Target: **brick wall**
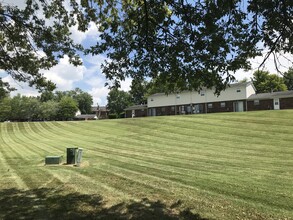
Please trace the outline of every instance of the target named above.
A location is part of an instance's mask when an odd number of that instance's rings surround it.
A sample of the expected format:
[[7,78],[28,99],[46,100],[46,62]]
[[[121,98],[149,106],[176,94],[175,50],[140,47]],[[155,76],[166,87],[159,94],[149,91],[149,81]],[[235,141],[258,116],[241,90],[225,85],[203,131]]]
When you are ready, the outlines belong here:
[[[135,110],[135,117],[146,117],[147,115],[147,109],[139,109]],[[132,118],[132,110],[126,110],[126,118]]]
[[293,109],[293,97],[289,98],[280,98],[280,109]]
[[[233,112],[233,101],[227,101],[223,102],[219,102],[207,103],[207,111],[208,113],[225,112]],[[209,104],[212,104],[212,107],[209,106]],[[222,105],[220,104],[223,103]],[[245,108],[244,109],[245,111]]]
[[256,106],[254,100],[250,101],[247,101],[247,109],[248,111],[263,110],[270,110],[274,109],[273,104],[273,99],[269,99],[265,100],[259,100],[259,104],[257,105]]

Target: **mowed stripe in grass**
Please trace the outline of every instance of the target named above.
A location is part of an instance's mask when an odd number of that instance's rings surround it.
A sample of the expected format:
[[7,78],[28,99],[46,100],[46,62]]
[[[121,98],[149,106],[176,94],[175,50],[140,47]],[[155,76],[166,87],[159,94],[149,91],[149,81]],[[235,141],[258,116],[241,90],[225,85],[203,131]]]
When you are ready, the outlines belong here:
[[[0,152],[1,161],[5,168],[10,167],[14,168],[17,178],[23,179],[29,188],[62,186],[69,191],[76,191],[86,194],[102,194],[110,205],[120,201],[139,200],[145,197],[154,200],[161,200],[170,205],[178,200],[182,201],[182,208],[187,208],[208,218],[218,218],[235,219],[235,217],[253,219],[293,218],[293,188],[293,164],[292,160],[293,150],[293,111],[267,111],[257,112],[182,116],[141,118],[117,120],[74,122],[7,123],[1,125]],[[49,167],[41,165],[45,155],[58,154],[65,154],[66,147],[76,146],[85,148],[83,160],[86,165],[80,168],[74,168],[65,166]],[[19,163],[27,163],[21,167],[10,161],[9,158],[17,158]]]

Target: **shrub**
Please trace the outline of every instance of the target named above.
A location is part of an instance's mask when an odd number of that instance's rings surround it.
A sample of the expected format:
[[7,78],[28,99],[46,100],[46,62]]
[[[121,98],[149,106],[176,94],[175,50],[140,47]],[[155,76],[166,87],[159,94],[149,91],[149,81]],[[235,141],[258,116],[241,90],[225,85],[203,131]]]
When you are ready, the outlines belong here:
[[117,117],[117,115],[115,114],[110,114],[108,115],[109,119],[116,119]]

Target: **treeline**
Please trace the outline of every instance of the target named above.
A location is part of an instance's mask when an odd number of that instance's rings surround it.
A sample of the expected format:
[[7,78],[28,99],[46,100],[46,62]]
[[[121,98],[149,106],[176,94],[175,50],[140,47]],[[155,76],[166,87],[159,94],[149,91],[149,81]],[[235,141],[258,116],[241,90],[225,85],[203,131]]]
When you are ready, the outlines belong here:
[[10,98],[8,94],[0,100],[0,121],[30,121],[53,120],[69,120],[73,118],[79,109],[83,114],[91,113],[91,106],[93,102],[92,96],[78,88],[74,90],[68,91],[47,92],[43,92],[39,97],[31,97],[18,95]]

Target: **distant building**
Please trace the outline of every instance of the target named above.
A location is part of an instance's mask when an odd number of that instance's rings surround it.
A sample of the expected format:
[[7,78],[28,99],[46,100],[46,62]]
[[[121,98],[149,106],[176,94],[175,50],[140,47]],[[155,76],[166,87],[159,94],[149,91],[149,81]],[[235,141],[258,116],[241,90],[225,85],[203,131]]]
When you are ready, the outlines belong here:
[[266,93],[254,94],[249,97],[247,101],[248,105],[248,109],[249,111],[258,110],[270,110],[289,109],[293,109],[293,90],[289,91],[282,91],[278,92]]
[[109,111],[106,106],[93,106],[92,109],[92,113],[94,113],[97,117],[99,119],[108,119],[109,113]]
[[126,118],[141,117],[146,117],[147,115],[147,107],[148,109],[147,105],[133,105],[135,106],[131,106],[125,109],[125,116]]
[[127,118],[134,117],[152,116],[171,115],[194,114],[221,112],[237,112],[258,110],[279,109],[293,109],[293,91],[287,91],[256,94],[256,90],[252,82],[247,82],[243,83],[238,83],[232,84],[218,96],[214,94],[214,90],[205,88],[199,91],[186,91],[176,94],[169,94],[159,93],[149,96],[147,101],[147,105],[129,106],[131,107],[125,109],[126,115]]

